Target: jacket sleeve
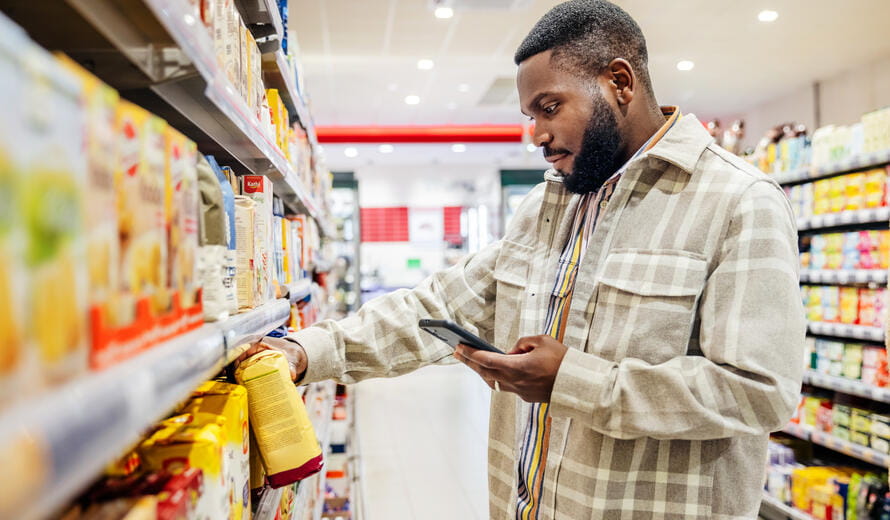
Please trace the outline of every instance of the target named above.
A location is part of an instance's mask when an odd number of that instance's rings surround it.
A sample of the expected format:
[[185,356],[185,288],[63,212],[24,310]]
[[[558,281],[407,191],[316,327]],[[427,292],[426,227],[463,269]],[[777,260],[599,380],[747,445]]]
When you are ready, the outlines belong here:
[[454,350],[417,326],[421,318],[450,319],[482,337],[490,337],[494,324],[494,301],[496,284],[493,275],[494,265],[500,250],[500,241],[464,259],[459,264],[431,276],[412,289],[403,289],[374,299],[363,305],[355,315],[339,321],[327,320],[291,335],[307,352],[308,367],[302,383],[332,379],[350,383],[373,377],[390,377],[407,373],[429,364],[447,361]]
[[623,439],[643,437],[697,440],[761,434],[782,428],[790,418],[798,402],[802,376],[806,326],[799,286],[796,224],[784,195],[775,185],[763,180],[750,185],[738,200],[713,269],[704,286],[699,305],[701,355],[686,355],[655,365],[631,357],[615,362],[571,348],[563,360],[552,392],[550,410],[555,415],[569,417],[605,435]]

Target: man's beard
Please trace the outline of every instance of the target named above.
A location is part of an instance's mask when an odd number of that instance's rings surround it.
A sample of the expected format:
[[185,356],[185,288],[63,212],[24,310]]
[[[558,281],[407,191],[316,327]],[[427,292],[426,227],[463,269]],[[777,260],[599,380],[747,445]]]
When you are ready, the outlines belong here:
[[574,158],[573,172],[564,175],[563,184],[568,191],[579,194],[584,194],[596,191],[621,167],[622,161],[620,156],[621,144],[621,138],[618,132],[616,116],[598,89],[594,97],[594,102],[592,114],[584,133],[581,148]]

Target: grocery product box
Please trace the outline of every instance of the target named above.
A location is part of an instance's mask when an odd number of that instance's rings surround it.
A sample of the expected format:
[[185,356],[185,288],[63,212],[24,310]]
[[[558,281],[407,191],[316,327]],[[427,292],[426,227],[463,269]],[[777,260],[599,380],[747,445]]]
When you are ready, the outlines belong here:
[[256,278],[256,289],[255,300],[258,305],[274,298],[274,253],[272,249],[273,238],[272,219],[273,192],[271,180],[267,177],[259,175],[245,175],[241,177],[242,183],[241,188],[242,194],[255,202],[254,211],[254,234],[255,244],[254,249]]
[[198,271],[200,206],[197,169],[198,157],[196,144],[169,126],[165,133],[166,159],[166,212],[168,247],[168,271],[167,276],[170,290],[177,301],[177,306],[182,310],[180,331],[197,327],[203,323],[203,312],[201,306],[200,281]]
[[867,208],[875,208],[887,205],[886,197],[887,195],[887,172],[883,167],[865,172],[864,191],[864,206]]
[[22,168],[16,208],[17,218],[24,229],[24,266],[27,271],[24,314],[27,348],[36,353],[43,379],[51,384],[78,375],[86,368],[89,348],[87,242],[85,208],[88,185],[88,165],[83,141],[75,137],[84,135],[88,125],[83,103],[82,81],[40,48],[22,48],[24,68],[17,73],[25,75],[24,97],[21,101],[21,124],[16,130]]
[[[850,427],[851,431],[867,434],[871,434],[872,426],[872,412],[857,408],[851,408],[851,416]],[[869,443],[866,441],[865,446]]]
[[[29,386],[27,382],[38,380],[35,351],[27,345],[26,304],[26,295],[29,284],[24,260],[25,232],[21,213],[17,204],[21,199],[21,191],[25,176],[21,129],[24,124],[25,111],[24,102],[29,85],[27,76],[21,73],[22,57],[21,47],[28,44],[23,34],[15,31],[16,27],[0,16],[0,77],[5,78],[0,83],[0,99],[4,100],[4,124],[0,126],[0,189],[4,195],[0,200],[0,408],[21,397],[20,392]],[[0,503],[0,513],[7,510]]]
[[246,389],[239,385],[210,381],[198,387],[192,394],[192,398],[181,411],[196,417],[195,424],[217,421],[202,420],[202,416],[221,417],[225,420],[222,424],[225,441],[223,472],[228,500],[231,514],[229,518],[236,520],[250,520],[250,495],[249,438],[248,405]]
[[211,519],[222,519],[229,518],[230,510],[222,468],[224,459],[225,445],[225,436],[222,425],[216,423],[192,424],[194,418],[189,415],[182,415],[164,421],[161,427],[139,445],[138,450],[146,466],[151,469],[174,472],[190,467],[201,470],[203,475],[203,491],[198,498],[194,518]]
[[248,196],[236,195],[235,200],[235,212],[237,256],[236,278],[237,296],[239,309],[248,309],[256,307],[257,281],[256,267],[255,260],[256,256],[255,249],[256,242],[255,229],[256,203]]

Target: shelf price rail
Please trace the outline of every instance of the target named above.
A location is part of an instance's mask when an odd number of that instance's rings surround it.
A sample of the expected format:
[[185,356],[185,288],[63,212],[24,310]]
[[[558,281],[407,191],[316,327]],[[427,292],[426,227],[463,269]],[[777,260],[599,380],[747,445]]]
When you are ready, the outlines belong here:
[[33,399],[27,399],[0,414],[0,453],[4,462],[0,467],[0,480],[5,488],[0,502],[0,518],[39,519],[53,514],[99,475],[104,467],[136,443],[147,428],[161,419],[201,383],[211,377],[237,356],[239,345],[259,338],[285,322],[289,318],[290,306],[288,300],[276,300],[218,323],[210,323],[155,347],[131,359],[97,373],[89,373],[71,382],[52,389]]

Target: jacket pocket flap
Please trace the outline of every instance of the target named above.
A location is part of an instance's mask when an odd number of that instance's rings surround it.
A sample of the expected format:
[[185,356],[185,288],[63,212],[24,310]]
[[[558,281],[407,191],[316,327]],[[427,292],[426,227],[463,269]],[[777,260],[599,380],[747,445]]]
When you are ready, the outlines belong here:
[[493,277],[498,281],[517,286],[525,287],[528,282],[528,272],[529,264],[533,249],[529,246],[505,240],[502,244],[500,253],[496,261]]
[[624,291],[645,296],[663,296],[667,297],[696,296],[701,292],[705,282],[707,271],[707,263],[702,255],[678,250],[632,250],[627,249],[610,252],[605,262],[599,278],[599,283]]

